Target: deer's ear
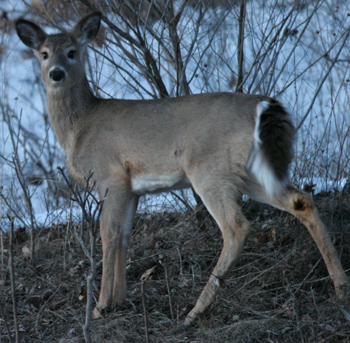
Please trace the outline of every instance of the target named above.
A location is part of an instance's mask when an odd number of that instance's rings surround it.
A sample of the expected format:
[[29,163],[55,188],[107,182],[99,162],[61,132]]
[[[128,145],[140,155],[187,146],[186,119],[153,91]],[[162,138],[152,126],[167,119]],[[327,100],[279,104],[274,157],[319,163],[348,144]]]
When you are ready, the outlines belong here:
[[38,50],[39,48],[44,42],[47,36],[45,32],[37,25],[29,21],[23,19],[19,19],[16,23],[16,30],[19,37],[21,39],[24,44],[33,49]]
[[96,38],[97,35],[100,27],[101,17],[101,13],[99,12],[94,12],[89,15],[81,19],[74,27],[71,31],[71,33],[77,40],[80,44],[85,45],[86,45]]

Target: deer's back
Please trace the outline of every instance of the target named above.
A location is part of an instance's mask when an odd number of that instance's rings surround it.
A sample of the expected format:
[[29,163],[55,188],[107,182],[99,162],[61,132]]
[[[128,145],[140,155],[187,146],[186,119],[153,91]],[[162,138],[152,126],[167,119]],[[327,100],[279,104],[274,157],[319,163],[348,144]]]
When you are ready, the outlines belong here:
[[185,174],[202,163],[207,163],[211,156],[215,155],[216,164],[227,163],[228,158],[237,163],[244,163],[253,138],[256,110],[256,105],[267,97],[242,94],[222,93],[211,93],[175,98],[170,98],[155,100],[98,100],[93,112],[82,119],[82,124],[77,131],[75,142],[71,155],[67,157],[67,165],[70,165],[71,173],[77,178],[88,174],[90,170],[94,170],[97,178],[102,179],[108,178],[118,173],[124,177],[129,178],[140,173],[145,174],[152,174],[156,172],[161,175],[180,173]]

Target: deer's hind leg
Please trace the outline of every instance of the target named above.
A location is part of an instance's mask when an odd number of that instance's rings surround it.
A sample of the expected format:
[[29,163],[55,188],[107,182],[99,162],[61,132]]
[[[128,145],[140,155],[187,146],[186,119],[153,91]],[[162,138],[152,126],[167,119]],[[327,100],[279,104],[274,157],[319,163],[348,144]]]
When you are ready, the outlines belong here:
[[342,266],[336,250],[332,242],[328,232],[325,226],[321,220],[318,212],[311,196],[305,192],[289,186],[278,198],[267,202],[276,207],[287,211],[296,217],[305,225],[318,247],[325,262],[327,269],[332,280],[333,281],[337,298],[344,301],[349,295],[349,281]]
[[222,282],[229,272],[240,255],[250,231],[250,225],[242,213],[237,202],[237,193],[232,183],[224,184],[219,179],[216,181],[212,179],[206,183],[203,179],[197,184],[192,181],[194,188],[201,198],[207,208],[218,224],[221,230],[223,238],[223,247],[218,261],[206,285],[198,299],[195,306],[187,316],[184,323],[186,325],[192,324],[193,320],[206,310],[213,302]]

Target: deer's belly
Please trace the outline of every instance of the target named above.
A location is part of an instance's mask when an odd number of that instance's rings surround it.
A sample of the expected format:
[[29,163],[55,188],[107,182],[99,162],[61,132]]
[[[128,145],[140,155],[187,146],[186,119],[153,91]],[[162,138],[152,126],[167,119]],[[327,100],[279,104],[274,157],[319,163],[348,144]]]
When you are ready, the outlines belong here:
[[132,191],[136,194],[141,195],[147,193],[154,193],[172,190],[186,188],[191,186],[189,179],[182,173],[173,173],[175,174],[163,175],[152,174],[150,175],[139,175],[133,178],[132,183]]

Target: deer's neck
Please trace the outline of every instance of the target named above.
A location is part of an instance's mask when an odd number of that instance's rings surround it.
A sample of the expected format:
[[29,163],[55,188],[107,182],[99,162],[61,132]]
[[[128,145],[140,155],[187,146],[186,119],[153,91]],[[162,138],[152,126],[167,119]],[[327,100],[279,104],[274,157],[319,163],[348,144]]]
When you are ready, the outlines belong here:
[[48,89],[47,96],[47,103],[49,118],[58,140],[63,149],[68,153],[74,142],[74,138],[77,131],[83,120],[87,118],[97,100],[97,99],[93,94],[88,84],[88,82],[85,78],[80,84],[64,89],[62,87],[55,89]]

